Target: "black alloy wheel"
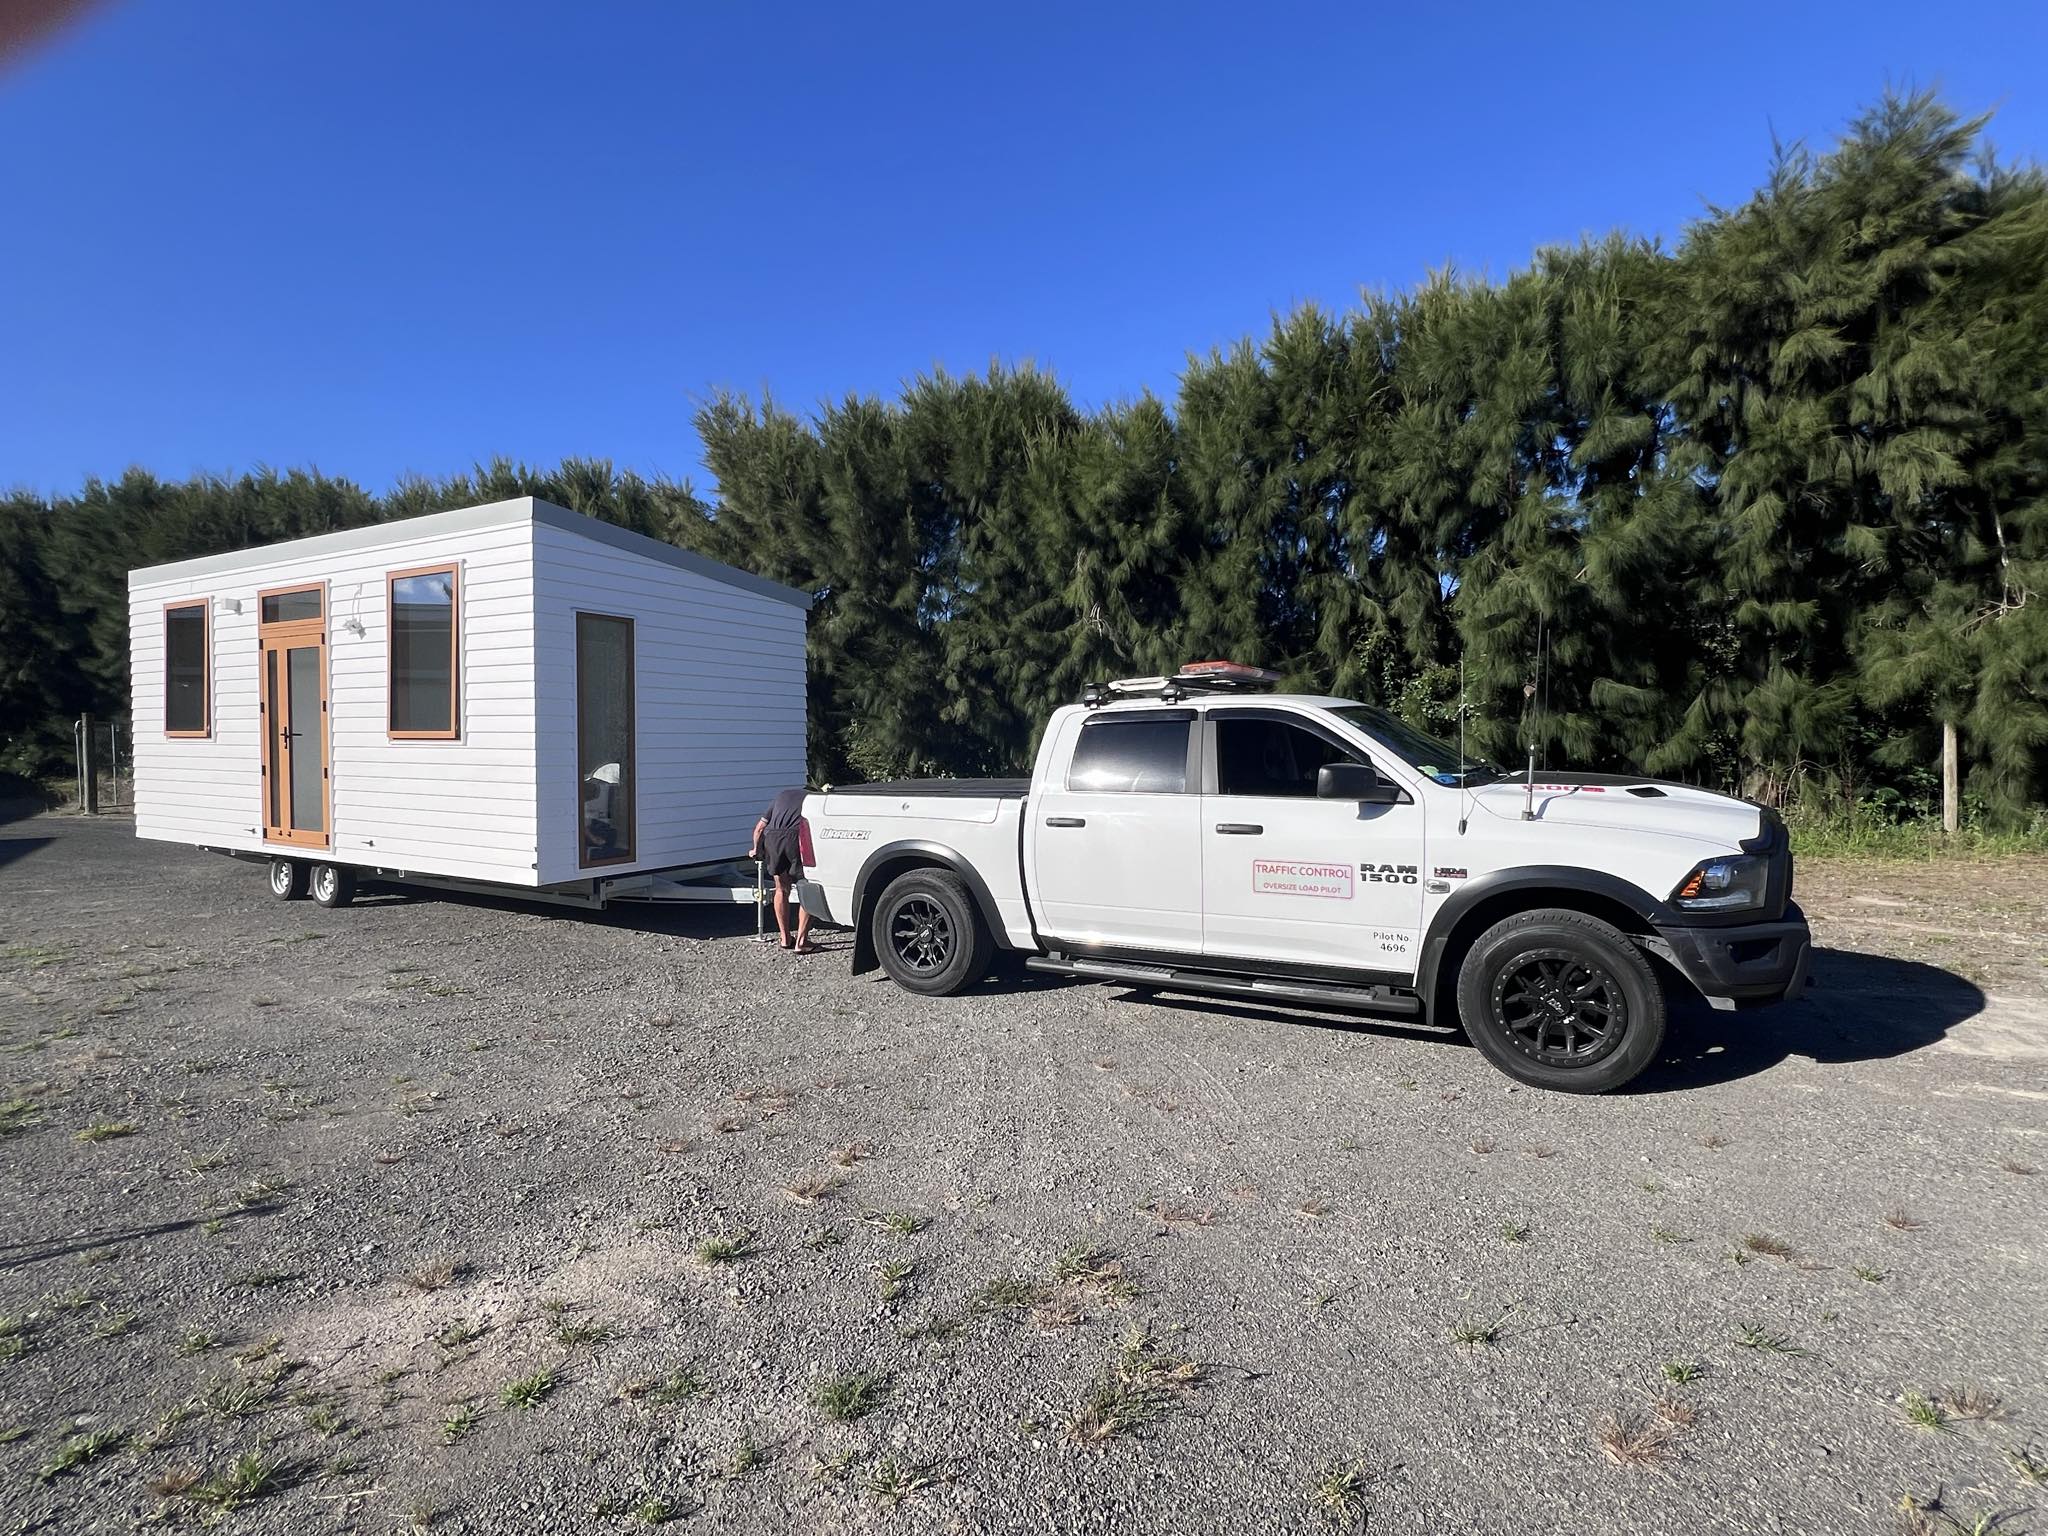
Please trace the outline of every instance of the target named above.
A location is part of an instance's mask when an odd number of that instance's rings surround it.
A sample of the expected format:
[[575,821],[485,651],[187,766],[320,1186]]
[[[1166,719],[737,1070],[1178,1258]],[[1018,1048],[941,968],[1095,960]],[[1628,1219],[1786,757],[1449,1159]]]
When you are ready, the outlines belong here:
[[1627,1002],[1617,979],[1602,966],[1568,949],[1552,948],[1525,952],[1495,977],[1492,999],[1495,1021],[1511,1042],[1533,1060],[1550,1067],[1568,1069],[1590,1066],[1614,1051],[1627,1028]]
[[925,893],[911,893],[898,901],[891,911],[888,927],[890,945],[899,962],[908,970],[920,976],[936,975],[944,970],[955,952],[957,937],[950,917],[942,905]]

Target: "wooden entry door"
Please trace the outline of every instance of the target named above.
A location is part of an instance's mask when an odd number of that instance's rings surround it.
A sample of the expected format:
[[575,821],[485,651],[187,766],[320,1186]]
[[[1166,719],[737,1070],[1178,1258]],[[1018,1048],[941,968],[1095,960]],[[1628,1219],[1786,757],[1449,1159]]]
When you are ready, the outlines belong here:
[[265,841],[307,847],[330,846],[330,734],[328,722],[325,585],[262,593],[260,597],[259,721],[263,746],[262,788]]

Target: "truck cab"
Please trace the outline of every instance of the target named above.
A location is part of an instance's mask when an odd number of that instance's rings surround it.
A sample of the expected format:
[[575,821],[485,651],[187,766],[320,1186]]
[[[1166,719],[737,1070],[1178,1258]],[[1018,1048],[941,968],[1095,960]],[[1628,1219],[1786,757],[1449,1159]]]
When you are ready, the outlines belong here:
[[1211,669],[1099,688],[1051,717],[1029,781],[948,781],[855,787],[814,795],[808,803],[819,863],[799,892],[814,917],[856,929],[856,970],[879,965],[909,989],[942,996],[980,981],[999,947],[1019,951],[1033,968],[1150,991],[1194,992],[1381,1014],[1463,1029],[1498,1067],[1534,1085],[1580,1092],[1616,1088],[1653,1061],[1663,1038],[1666,986],[1689,985],[1719,1009],[1745,1007],[1791,997],[1803,986],[1811,938],[1791,895],[1792,861],[1784,826],[1774,814],[1731,796],[1641,777],[1510,772],[1470,757],[1378,708],[1335,697],[1247,692],[1236,669]]

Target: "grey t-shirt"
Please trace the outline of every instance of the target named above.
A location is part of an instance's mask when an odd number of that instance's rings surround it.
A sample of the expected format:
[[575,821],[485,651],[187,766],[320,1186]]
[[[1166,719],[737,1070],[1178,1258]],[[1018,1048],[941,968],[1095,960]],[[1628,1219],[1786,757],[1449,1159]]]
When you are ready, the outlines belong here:
[[798,787],[783,790],[776,795],[766,815],[766,823],[769,830],[783,830],[796,828],[801,818],[805,789]]

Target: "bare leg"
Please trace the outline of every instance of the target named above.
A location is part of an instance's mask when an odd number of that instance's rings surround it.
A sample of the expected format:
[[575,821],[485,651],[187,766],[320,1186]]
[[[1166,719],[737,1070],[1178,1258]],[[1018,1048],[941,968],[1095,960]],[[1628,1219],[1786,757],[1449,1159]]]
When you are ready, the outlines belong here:
[[811,943],[810,937],[811,919],[810,913],[798,903],[798,924],[796,940],[796,946],[799,951],[807,950]]
[[782,945],[787,948],[791,941],[789,917],[789,878],[778,874],[775,878],[774,910]]

